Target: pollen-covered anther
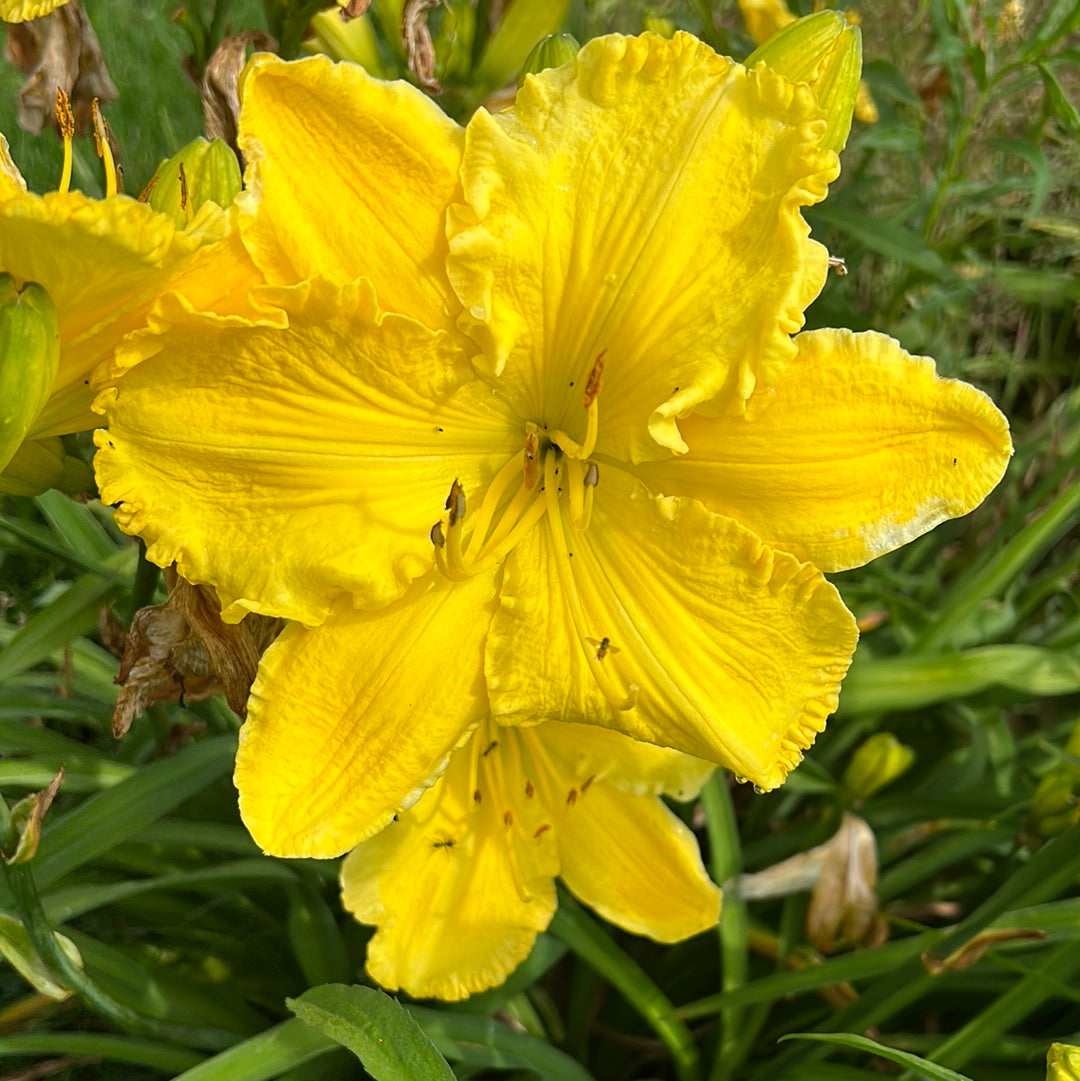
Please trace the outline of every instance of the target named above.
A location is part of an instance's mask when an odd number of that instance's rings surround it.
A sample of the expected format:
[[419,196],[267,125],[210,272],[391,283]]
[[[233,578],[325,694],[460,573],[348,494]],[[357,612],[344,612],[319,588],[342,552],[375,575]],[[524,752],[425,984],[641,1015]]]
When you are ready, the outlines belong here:
[[526,427],[523,466],[523,482],[526,489],[531,491],[535,486],[540,474],[539,430],[534,422],[528,421]]
[[535,793],[535,789],[531,781],[532,780],[526,780],[525,791],[526,797],[530,799],[534,797]]
[[68,95],[63,88],[58,87],[56,92],[55,109],[55,116],[58,129],[63,141],[63,161],[61,177],[58,187],[58,193],[65,194],[69,191],[72,169],[72,142],[75,132],[75,122]]
[[604,349],[597,357],[588,377],[583,397],[583,405],[587,410],[593,407],[602,389],[602,380],[606,351]]
[[544,823],[535,830],[533,834],[533,838],[536,839],[540,838],[545,832],[549,831],[552,827],[550,823]]
[[571,807],[575,805],[578,797],[578,793],[576,788],[571,788],[568,793],[566,800],[566,804]]
[[92,104],[93,134],[97,155],[102,159],[105,176],[105,194],[107,198],[117,194],[119,185],[118,180],[118,168],[112,152],[109,127],[101,111],[100,103],[98,98],[94,98]]
[[441,522],[436,522],[431,528],[429,535],[431,542],[436,548],[441,549],[445,547],[446,543],[446,539]]

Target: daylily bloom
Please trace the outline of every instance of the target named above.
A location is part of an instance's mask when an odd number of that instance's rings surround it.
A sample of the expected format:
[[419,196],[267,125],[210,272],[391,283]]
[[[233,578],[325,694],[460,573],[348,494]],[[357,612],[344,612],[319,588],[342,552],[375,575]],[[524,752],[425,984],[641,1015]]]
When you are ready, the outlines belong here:
[[258,57],[246,75],[241,130],[250,167],[242,232],[289,326],[227,325],[186,314],[126,343],[99,403],[111,428],[98,436],[98,480],[123,529],[145,537],[149,558],[217,590],[227,621],[251,611],[298,620],[263,656],[235,770],[245,822],[263,848],[281,855],[335,856],[384,828],[486,716],[502,726],[566,720],[601,725],[726,766],[764,789],[780,784],[832,712],[856,639],[855,622],[821,572],[856,566],[977,505],[1000,478],[1011,450],[1005,420],[980,391],[939,377],[885,336],[822,330],[793,337],[826,277],[828,252],[810,239],[799,208],[823,198],[838,158],[818,144],[826,126],[812,93],[761,66],[748,72],[684,33],[669,41],[651,35],[594,39],[572,65],[527,78],[511,111],[476,114],[464,132],[417,91],[320,58],[293,64]]
[[383,831],[353,850],[342,866],[343,902],[360,921],[380,927],[368,948],[367,970],[383,986],[419,997],[459,999],[498,984],[529,955],[537,934],[548,926],[557,905],[553,878],[560,876],[575,895],[617,926],[670,943],[713,927],[719,915],[720,892],[707,878],[693,834],[659,797],[666,792],[684,800],[696,794],[712,768],[699,760],[636,742],[597,727],[554,722],[530,728],[504,728],[484,720],[433,787]]
[[0,0],[0,21],[12,23],[21,22],[43,17],[57,8],[66,4],[69,0]]
[[18,283],[36,282],[46,291],[59,319],[61,344],[59,366],[51,394],[0,481],[0,490],[26,494],[60,482],[64,461],[56,437],[93,428],[98,419],[91,409],[94,393],[89,383],[93,370],[110,356],[124,336],[147,325],[166,304],[174,303],[223,314],[248,312],[247,292],[262,279],[229,224],[225,211],[208,202],[187,229],[179,230],[170,218],[127,196],[116,194],[115,171],[106,147],[105,166],[108,196],[97,200],[70,189],[70,141],[74,125],[62,96],[57,111],[68,150],[58,191],[39,196],[29,192],[0,135],[0,270],[10,273]]

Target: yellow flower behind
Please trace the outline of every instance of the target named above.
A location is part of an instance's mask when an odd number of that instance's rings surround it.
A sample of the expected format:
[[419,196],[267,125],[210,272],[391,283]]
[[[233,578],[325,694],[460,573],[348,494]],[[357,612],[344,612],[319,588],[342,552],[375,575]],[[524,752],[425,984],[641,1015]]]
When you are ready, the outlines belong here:
[[58,8],[66,4],[69,0],[0,0],[0,21],[9,22],[22,22],[43,17]]
[[342,867],[343,902],[358,919],[380,928],[368,947],[368,971],[382,986],[418,997],[459,999],[501,983],[529,954],[537,934],[546,928],[557,906],[553,879],[559,875],[575,895],[617,926],[667,943],[710,929],[718,919],[721,893],[707,878],[693,834],[659,797],[664,792],[685,800],[696,794],[712,768],[698,760],[632,741],[594,726],[554,723],[528,728],[504,728],[485,720],[430,790],[383,831],[354,849]]
[[68,189],[67,177],[62,177],[59,191],[38,195],[30,192],[10,157],[5,139],[0,135],[0,272],[8,272],[20,286],[33,281],[45,290],[59,318],[61,344],[59,366],[49,398],[29,430],[21,449],[0,476],[0,491],[26,495],[62,481],[64,460],[56,437],[89,429],[99,421],[92,409],[91,373],[108,359],[123,337],[150,324],[167,297],[182,298],[187,307],[224,314],[252,314],[246,295],[262,279],[230,226],[228,213],[208,202],[187,229],[178,229],[169,218],[128,196],[113,194],[98,200]]
[[318,59],[291,64],[258,57],[247,72],[241,128],[250,165],[240,228],[281,317],[229,324],[184,312],[125,342],[99,403],[111,427],[97,438],[99,483],[122,528],[146,538],[149,557],[217,590],[228,621],[254,610],[299,622],[264,658],[238,755],[236,777],[245,822],[263,848],[281,855],[335,856],[374,835],[440,771],[451,751],[486,718],[501,726],[574,720],[722,764],[765,789],[780,784],[832,713],[856,640],[855,622],[821,572],[857,566],[976,506],[1000,478],[1011,451],[1006,423],[986,397],[876,334],[798,330],[827,273],[827,251],[811,239],[799,208],[823,199],[837,156],[819,145],[827,124],[811,92],[760,66],[748,72],[687,35],[645,36],[594,39],[571,65],[527,78],[513,108],[494,117],[480,110],[463,131],[416,90]]

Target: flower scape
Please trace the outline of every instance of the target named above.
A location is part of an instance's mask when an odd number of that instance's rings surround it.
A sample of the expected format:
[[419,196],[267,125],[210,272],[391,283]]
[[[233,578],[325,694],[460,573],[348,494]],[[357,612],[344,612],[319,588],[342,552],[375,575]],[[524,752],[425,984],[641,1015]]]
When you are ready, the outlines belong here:
[[291,857],[341,856],[344,905],[378,930],[369,947],[368,970],[384,987],[454,1000],[498,983],[524,959],[555,910],[554,878],[617,925],[670,942],[714,925],[720,905],[689,830],[659,797],[692,798],[716,764],[766,791],[781,784],[833,712],[857,639],[855,620],[823,573],[856,567],[977,506],[1000,479],[1012,451],[1006,421],[985,395],[879,333],[800,329],[828,274],[829,254],[810,234],[800,210],[822,200],[839,167],[815,93],[761,64],[748,70],[681,33],[590,40],[573,63],[526,78],[512,108],[457,125],[417,89],[319,58],[290,63],[258,55],[245,73],[240,130],[249,172],[232,214],[245,251],[264,277],[247,312],[201,311],[178,292],[161,300],[151,327],[127,337],[98,376],[97,479],[123,530],[144,538],[149,559],[217,592],[226,622],[257,613],[291,621],[263,658],[250,698],[235,770],[243,821],[267,853]]

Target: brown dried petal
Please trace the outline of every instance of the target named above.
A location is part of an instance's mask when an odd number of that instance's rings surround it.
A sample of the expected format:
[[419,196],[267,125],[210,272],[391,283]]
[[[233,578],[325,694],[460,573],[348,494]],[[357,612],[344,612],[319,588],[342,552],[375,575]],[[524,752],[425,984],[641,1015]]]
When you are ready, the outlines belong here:
[[875,930],[874,920],[878,907],[876,888],[878,864],[875,839],[872,831],[864,820],[850,813],[844,815],[838,832],[818,850],[822,856],[819,877],[812,891],[807,917],[807,937],[823,953],[829,953],[839,931],[848,942],[859,943]]
[[249,47],[259,51],[273,51],[278,45],[273,38],[261,31],[245,31],[223,40],[208,61],[201,80],[200,91],[204,116],[205,133],[208,139],[220,138],[236,151],[240,104],[238,86],[239,77],[247,61],[247,51]]
[[103,103],[117,100],[118,92],[110,76],[96,35],[78,0],[73,1],[39,19],[8,25],[6,52],[8,59],[27,77],[19,95],[17,118],[19,126],[35,135],[40,133],[46,122],[54,124],[54,104],[58,87],[67,92],[74,112],[77,133],[85,133],[90,128],[92,102],[96,98]]
[[441,93],[442,87],[434,76],[436,56],[427,21],[427,12],[440,4],[441,0],[405,0],[402,13],[401,30],[402,42],[406,52],[409,67],[420,86],[433,93]]
[[1046,937],[1046,933],[1042,930],[1030,928],[1003,928],[986,930],[979,933],[942,961],[928,953],[923,955],[922,960],[928,972],[935,976],[947,971],[956,971],[968,968],[976,964],[988,950],[1001,944],[1016,941],[1039,939]]
[[170,571],[171,591],[166,604],[144,608],[135,614],[126,642],[117,681],[121,686],[113,719],[113,734],[119,739],[128,729],[133,719],[159,700],[197,701],[223,692],[230,707],[241,717],[246,713],[246,701],[262,653],[281,629],[283,621],[250,614],[238,625],[223,624],[217,599],[210,587],[190,585]]
[[343,20],[350,20],[364,15],[370,6],[372,0],[349,0],[341,9],[341,16]]

